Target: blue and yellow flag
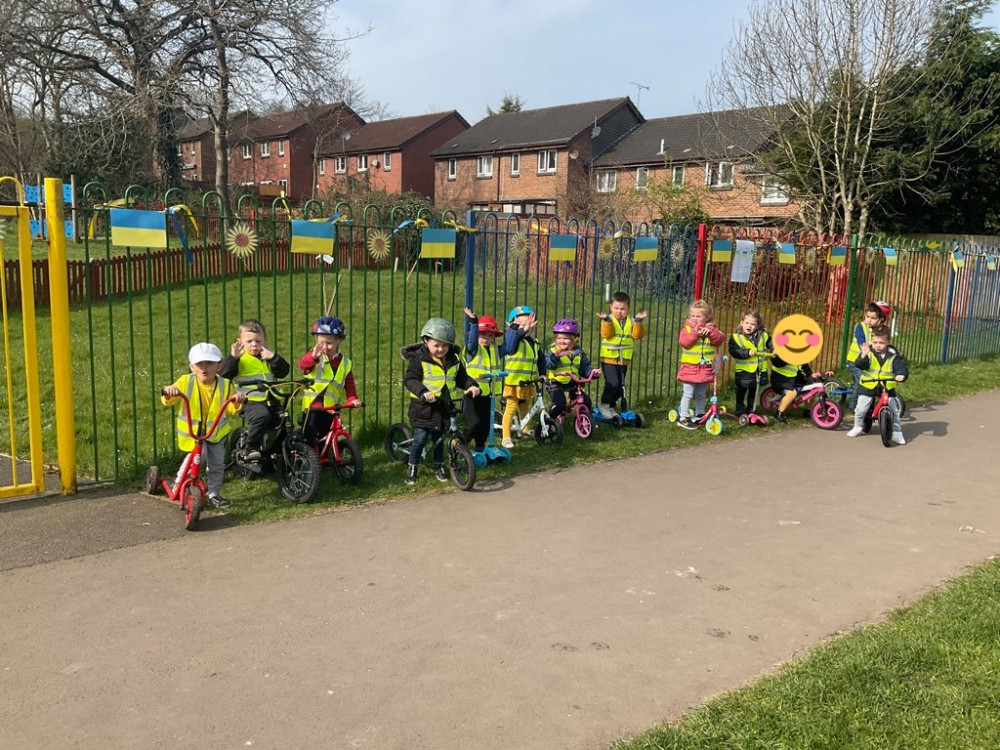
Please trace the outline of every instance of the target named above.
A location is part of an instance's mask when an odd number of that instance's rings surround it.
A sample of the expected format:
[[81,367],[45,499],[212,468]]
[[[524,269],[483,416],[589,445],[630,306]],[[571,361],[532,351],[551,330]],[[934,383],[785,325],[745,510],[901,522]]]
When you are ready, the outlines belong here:
[[794,243],[781,242],[778,247],[779,253],[779,264],[789,264],[794,265],[796,261],[796,249]]
[[845,265],[847,254],[847,247],[843,245],[838,246],[831,246],[828,253],[827,261],[829,266],[841,266]]
[[579,238],[577,234],[554,234],[549,236],[549,252],[548,259],[550,262],[561,261],[567,261],[571,262],[575,261]]
[[710,255],[711,262],[730,262],[732,257],[733,242],[729,240],[711,240],[711,246]]
[[635,262],[656,261],[658,252],[659,243],[657,237],[645,236],[640,236],[635,239],[635,245],[633,259]]
[[163,212],[146,210],[111,208],[110,213],[111,235],[112,244],[116,246],[167,248],[166,216]]
[[292,219],[291,224],[291,241],[290,252],[319,255],[332,254],[335,234],[335,224],[325,221],[315,221]]
[[987,270],[992,271],[997,271],[997,256],[993,255],[988,255],[987,257],[986,264]]
[[451,259],[455,258],[456,230],[451,228],[445,229],[439,229],[423,228],[421,232],[421,245],[420,258],[436,258]]
[[883,251],[886,261],[886,265],[892,267],[897,266],[898,262],[898,255],[896,250],[891,247],[883,247]]
[[951,262],[953,270],[957,272],[960,269],[964,268],[964,254],[958,250],[954,250],[951,254]]

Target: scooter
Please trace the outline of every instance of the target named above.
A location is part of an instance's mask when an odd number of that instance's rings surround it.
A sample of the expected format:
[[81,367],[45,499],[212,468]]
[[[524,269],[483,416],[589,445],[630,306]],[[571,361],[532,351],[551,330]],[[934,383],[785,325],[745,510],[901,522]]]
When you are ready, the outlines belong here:
[[[508,462],[513,458],[510,450],[495,444],[496,386],[491,388],[490,401],[490,416],[492,421],[486,444],[481,452],[470,448],[476,466],[483,469],[490,463],[502,461]],[[498,383],[508,374],[505,370],[495,373],[487,373],[483,378]]]
[[597,406],[593,407],[591,414],[593,420],[598,423],[609,424],[616,428],[628,427],[643,428],[649,423],[641,412],[630,410],[624,394],[620,400],[620,408],[617,413],[609,419],[601,414]]

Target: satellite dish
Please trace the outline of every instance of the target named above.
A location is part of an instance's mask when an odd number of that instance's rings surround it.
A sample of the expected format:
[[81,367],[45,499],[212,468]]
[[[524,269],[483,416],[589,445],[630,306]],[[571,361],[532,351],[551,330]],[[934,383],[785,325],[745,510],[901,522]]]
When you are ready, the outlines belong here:
[[569,158],[574,160],[578,158],[579,154],[578,150],[576,149],[572,149],[569,153]]
[[601,132],[601,127],[597,125],[596,125],[592,128],[591,135],[592,138],[596,138]]
[[343,135],[343,139],[346,141],[351,139],[351,137],[352,137],[350,132],[345,132]]

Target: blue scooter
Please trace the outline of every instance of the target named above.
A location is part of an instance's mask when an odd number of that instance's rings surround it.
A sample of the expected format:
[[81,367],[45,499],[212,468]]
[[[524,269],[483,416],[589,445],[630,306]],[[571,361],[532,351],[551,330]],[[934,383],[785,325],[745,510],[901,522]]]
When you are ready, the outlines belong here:
[[594,406],[592,410],[592,417],[597,423],[609,424],[615,428],[630,427],[643,428],[649,423],[641,412],[628,409],[626,398],[625,399],[624,394],[620,400],[620,407],[619,413],[609,419],[601,415],[598,407]]
[[[491,387],[490,406],[490,429],[486,443],[482,451],[477,451],[470,448],[476,466],[483,469],[490,463],[501,461],[510,461],[512,457],[511,451],[495,444],[496,387]],[[505,370],[495,373],[487,373],[483,379],[502,382],[502,378],[508,374]]]

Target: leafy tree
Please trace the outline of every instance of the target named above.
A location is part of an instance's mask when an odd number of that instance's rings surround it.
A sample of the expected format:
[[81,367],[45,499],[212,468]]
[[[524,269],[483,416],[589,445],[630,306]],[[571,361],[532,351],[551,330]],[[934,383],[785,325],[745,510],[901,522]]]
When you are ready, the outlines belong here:
[[490,116],[506,114],[522,111],[524,105],[524,101],[518,94],[505,94],[500,106],[497,110],[493,110],[491,107],[487,106],[487,115]]

